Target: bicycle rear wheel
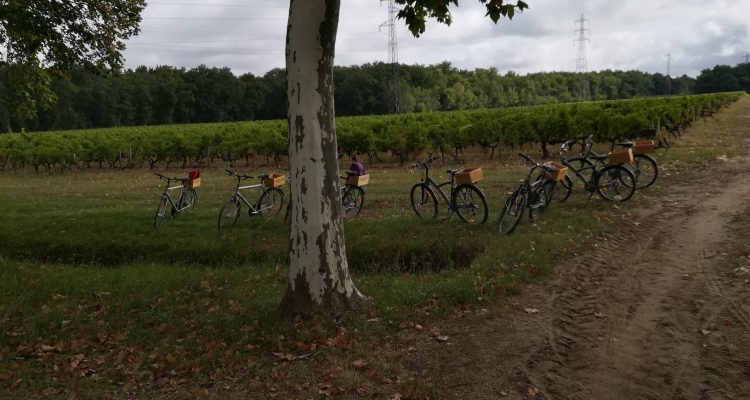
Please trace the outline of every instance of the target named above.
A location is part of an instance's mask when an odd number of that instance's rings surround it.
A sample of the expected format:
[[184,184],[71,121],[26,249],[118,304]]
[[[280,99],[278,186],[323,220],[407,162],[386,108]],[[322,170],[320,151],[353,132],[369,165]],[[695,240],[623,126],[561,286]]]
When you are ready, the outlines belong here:
[[488,217],[488,206],[484,195],[479,188],[474,185],[459,185],[453,192],[453,197],[452,202],[456,212],[462,221],[472,224],[481,224],[485,223]]
[[412,187],[410,196],[412,208],[418,217],[423,218],[436,218],[438,211],[438,203],[434,193],[427,184],[419,183]]
[[360,187],[346,185],[342,198],[342,209],[344,218],[355,217],[359,215],[363,206],[365,195],[364,190]]
[[273,187],[267,189],[261,196],[259,200],[257,213],[266,220],[274,219],[281,215],[281,210],[283,209],[284,199],[284,194],[282,190]]
[[234,224],[238,221],[240,214],[240,205],[238,200],[231,199],[221,208],[220,214],[218,218],[218,229],[220,230],[230,225]]
[[159,226],[163,220],[163,219],[166,214],[166,212],[168,201],[163,195],[160,202],[155,215],[154,224],[154,230],[158,229]]
[[517,226],[524,212],[526,205],[526,191],[519,189],[514,192],[506,201],[503,209],[498,220],[498,231],[505,235],[512,233]]
[[632,171],[624,166],[615,164],[616,165],[609,165],[597,172],[596,181],[596,189],[602,199],[610,201],[623,202],[629,200],[635,192],[636,188],[636,178]]

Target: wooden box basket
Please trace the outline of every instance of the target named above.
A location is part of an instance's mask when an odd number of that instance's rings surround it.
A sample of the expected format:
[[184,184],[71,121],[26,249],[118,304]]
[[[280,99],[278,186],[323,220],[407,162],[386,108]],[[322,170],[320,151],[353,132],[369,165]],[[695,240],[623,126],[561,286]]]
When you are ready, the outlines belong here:
[[273,187],[277,188],[283,186],[285,182],[285,175],[274,173],[270,173],[267,178],[266,177],[263,181],[264,186],[269,187]]
[[635,141],[634,155],[651,153],[655,151],[655,145],[653,140],[644,140],[640,141]]
[[347,183],[348,185],[357,186],[364,186],[368,184],[369,182],[369,174],[364,174],[366,175],[349,175],[347,179]]
[[552,180],[557,181],[561,181],[566,177],[568,168],[562,164],[554,161],[545,162],[544,166],[550,169],[554,169],[554,171],[546,170],[547,174]]
[[616,164],[633,163],[634,161],[633,153],[632,149],[628,148],[629,149],[616,150],[608,153],[608,162],[611,164]]
[[455,174],[456,182],[458,185],[469,184],[473,184],[478,182],[483,179],[483,172],[481,168],[466,168],[461,171]]
[[187,188],[190,188],[195,189],[201,186],[201,178],[199,177],[200,178],[188,179],[184,179],[183,182],[183,186]]

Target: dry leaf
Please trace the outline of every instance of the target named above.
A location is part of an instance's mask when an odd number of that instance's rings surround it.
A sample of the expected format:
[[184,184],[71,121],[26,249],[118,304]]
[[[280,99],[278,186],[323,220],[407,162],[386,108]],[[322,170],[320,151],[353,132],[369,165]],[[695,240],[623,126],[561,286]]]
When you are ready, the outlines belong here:
[[711,333],[710,331],[706,330],[702,330],[700,331],[703,335],[707,335]]
[[524,311],[529,314],[538,314],[539,312],[539,310],[535,308],[525,308]]
[[352,362],[352,366],[356,369],[362,369],[366,368],[368,364],[366,360],[362,359],[359,359]]
[[600,312],[595,312],[594,315],[597,318],[606,318],[606,315]]
[[435,338],[437,341],[442,342],[446,342],[449,340],[449,336],[445,335],[436,335]]

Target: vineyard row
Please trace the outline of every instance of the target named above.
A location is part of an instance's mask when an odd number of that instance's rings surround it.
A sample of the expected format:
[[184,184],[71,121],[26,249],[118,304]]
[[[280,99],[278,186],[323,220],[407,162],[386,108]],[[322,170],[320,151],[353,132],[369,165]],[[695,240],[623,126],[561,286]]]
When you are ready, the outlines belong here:
[[[388,152],[403,162],[424,151],[458,152],[467,147],[478,146],[494,154],[496,147],[538,143],[546,154],[547,145],[589,133],[602,142],[638,138],[664,140],[669,133],[678,133],[697,118],[704,118],[744,96],[744,92],[726,93],[582,103],[572,103],[497,109],[486,109],[375,116],[342,117],[337,119],[337,134],[340,154],[375,154]],[[33,166],[37,171],[75,168],[131,168],[148,164],[152,168],[159,163],[205,165],[218,159],[229,163],[258,156],[277,159],[287,153],[287,125],[285,120],[228,123],[151,126],[55,132],[13,133],[0,135],[0,169],[13,170]]]

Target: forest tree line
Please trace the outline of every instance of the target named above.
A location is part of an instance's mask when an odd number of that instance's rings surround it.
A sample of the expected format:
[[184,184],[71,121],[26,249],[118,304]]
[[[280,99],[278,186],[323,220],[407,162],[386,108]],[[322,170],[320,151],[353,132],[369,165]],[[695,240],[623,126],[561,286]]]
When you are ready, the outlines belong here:
[[[19,120],[8,111],[11,99],[4,83],[5,79],[0,80],[0,131],[41,131],[149,125],[282,119],[286,117],[285,78],[283,69],[274,69],[261,76],[248,73],[236,77],[230,69],[201,66],[190,69],[162,66],[154,68],[142,67],[108,75],[98,75],[81,68],[74,69],[68,76],[54,79],[51,86],[58,99],[51,109],[39,108],[35,119]],[[549,72],[521,75],[511,72],[502,75],[495,69],[460,70],[446,62],[436,65],[398,65],[400,112],[444,111],[570,102],[580,99],[583,74],[567,72]],[[624,99],[672,94],[710,93],[742,90],[750,92],[750,64],[741,64],[735,67],[721,65],[703,71],[696,79],[683,75],[675,78],[635,71],[598,71],[585,74],[589,87],[588,100]],[[392,65],[383,63],[335,68],[335,103],[337,115],[381,115],[393,112]],[[7,68],[0,63],[0,75],[5,78]]]

